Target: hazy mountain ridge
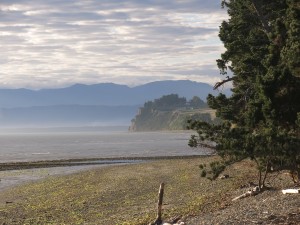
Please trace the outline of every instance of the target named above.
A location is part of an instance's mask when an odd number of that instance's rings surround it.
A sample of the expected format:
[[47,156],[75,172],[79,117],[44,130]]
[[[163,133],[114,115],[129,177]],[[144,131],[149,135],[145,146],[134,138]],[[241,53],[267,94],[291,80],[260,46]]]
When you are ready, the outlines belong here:
[[19,126],[48,126],[46,125],[55,126],[69,126],[76,125],[80,126],[89,125],[109,124],[118,125],[130,124],[131,119],[134,117],[139,107],[143,105],[146,101],[150,101],[159,98],[164,95],[173,94],[173,93],[185,98],[190,99],[194,96],[198,96],[205,101],[208,93],[217,94],[218,92],[213,90],[213,87],[207,84],[184,80],[182,81],[158,81],[134,87],[130,87],[111,83],[104,83],[91,85],[77,84],[66,88],[33,90],[23,89],[0,89],[0,127]]
[[105,83],[90,85],[76,84],[70,87],[55,89],[42,89],[37,91],[25,89],[0,89],[0,108],[8,108],[23,107],[38,106],[61,105],[115,105],[135,105],[142,104],[146,101],[152,100],[161,96],[174,93],[189,99],[195,96],[197,96],[204,100],[205,100],[208,93],[217,94],[218,92],[213,90],[213,87],[208,84],[195,82],[186,80],[180,81],[158,81],[134,87],[130,87],[111,83]]

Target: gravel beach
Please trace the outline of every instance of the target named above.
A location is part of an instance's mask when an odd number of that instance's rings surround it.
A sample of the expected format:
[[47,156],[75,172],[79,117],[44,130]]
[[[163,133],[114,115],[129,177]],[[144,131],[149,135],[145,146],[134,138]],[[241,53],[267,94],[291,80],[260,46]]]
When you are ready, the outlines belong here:
[[156,216],[157,193],[160,182],[165,182],[165,193],[163,207],[163,220],[179,217],[188,225],[209,224],[300,224],[300,194],[283,195],[281,189],[294,186],[291,180],[285,173],[271,175],[268,180],[269,189],[255,196],[242,199],[233,202],[232,199],[248,191],[250,187],[243,187],[251,181],[256,182],[257,175],[254,164],[250,161],[241,162],[226,169],[225,173],[229,175],[229,179],[219,179],[212,181],[201,177],[199,167],[203,163],[208,163],[217,159],[217,157],[201,157],[197,158],[180,158],[152,160],[143,163],[108,166],[90,169],[69,174],[54,174],[38,180],[29,182],[0,191],[0,224],[18,225],[23,224],[83,224],[94,225],[98,224],[113,225],[120,224],[129,225],[145,225],[154,220]]
[[[199,215],[186,221],[186,224],[191,225],[227,224],[296,224],[300,224],[300,194],[282,194],[281,190],[277,189],[271,189],[255,196],[249,197],[232,202],[228,199],[227,203],[224,203],[224,207],[210,213],[202,213]],[[230,193],[231,197],[236,196],[242,192],[240,191],[235,191]]]

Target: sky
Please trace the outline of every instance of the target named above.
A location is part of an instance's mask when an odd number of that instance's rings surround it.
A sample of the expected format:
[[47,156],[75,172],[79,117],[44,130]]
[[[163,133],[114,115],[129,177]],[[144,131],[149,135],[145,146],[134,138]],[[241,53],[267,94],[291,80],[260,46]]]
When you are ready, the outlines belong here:
[[0,0],[0,88],[28,88],[33,89],[65,87],[78,83],[86,84],[105,83],[109,82],[134,86],[150,82],[162,80],[190,80],[212,84],[222,79],[216,64],[216,60],[225,49],[218,37],[219,27],[222,21],[227,19],[226,10],[222,9],[220,0],[71,0]]

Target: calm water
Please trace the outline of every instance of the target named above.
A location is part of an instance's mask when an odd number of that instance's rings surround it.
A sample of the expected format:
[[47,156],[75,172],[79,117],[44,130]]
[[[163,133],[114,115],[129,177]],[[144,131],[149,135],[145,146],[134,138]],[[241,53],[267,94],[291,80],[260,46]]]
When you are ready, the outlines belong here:
[[121,157],[125,156],[130,157],[165,156],[192,155],[204,155],[205,151],[196,150],[191,148],[187,145],[191,132],[129,132],[125,130],[109,130],[103,131],[99,130],[79,129],[64,131],[60,130],[58,131],[44,129],[46,130],[24,130],[21,132],[4,132],[0,133],[0,162],[17,161],[24,161],[47,160],[59,159],[105,157]]

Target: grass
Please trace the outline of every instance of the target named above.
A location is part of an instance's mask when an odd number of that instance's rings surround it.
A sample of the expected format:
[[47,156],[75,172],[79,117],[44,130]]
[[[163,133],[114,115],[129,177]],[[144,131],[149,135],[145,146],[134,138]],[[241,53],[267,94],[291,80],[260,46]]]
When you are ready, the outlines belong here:
[[64,176],[52,176],[43,180],[26,184],[0,193],[0,222],[4,224],[75,224],[138,225],[147,224],[155,219],[158,189],[161,182],[165,183],[164,205],[163,218],[171,218],[179,215],[184,216],[196,214],[202,211],[210,211],[222,207],[222,201],[228,191],[237,188],[244,180],[253,177],[255,168],[248,162],[233,166],[227,171],[232,178],[224,180],[210,181],[202,177],[198,166],[203,163],[208,163],[216,159],[214,156],[192,159],[183,159],[161,160],[131,165],[123,165],[100,168]]

